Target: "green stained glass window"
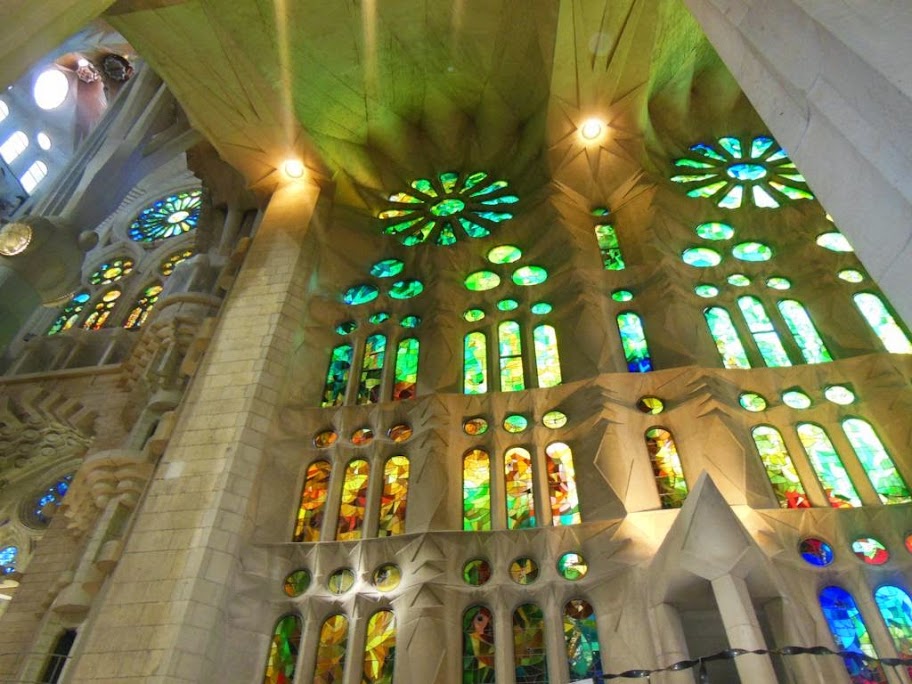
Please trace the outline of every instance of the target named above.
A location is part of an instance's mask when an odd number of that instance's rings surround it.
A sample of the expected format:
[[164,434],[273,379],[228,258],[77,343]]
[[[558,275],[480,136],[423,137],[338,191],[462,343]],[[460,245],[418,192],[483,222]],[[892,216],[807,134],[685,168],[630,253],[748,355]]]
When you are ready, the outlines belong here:
[[369,465],[367,461],[362,459],[356,459],[348,463],[345,472],[337,526],[336,539],[340,541],[361,539],[367,499],[369,474]]
[[814,364],[832,361],[832,357],[816,329],[808,313],[803,305],[794,300],[784,300],[779,302],[778,307],[806,362]]
[[379,294],[379,290],[375,286],[368,284],[360,284],[351,287],[343,293],[342,299],[345,304],[350,305],[358,305],[370,302],[377,298]]
[[593,608],[587,601],[580,599],[573,599],[564,606],[563,623],[564,639],[571,682],[604,682],[596,618]]
[[487,432],[489,426],[487,420],[481,417],[474,417],[465,420],[463,424],[463,431],[468,435],[474,436],[481,435]]
[[396,650],[396,635],[394,615],[391,609],[383,609],[374,613],[368,622],[365,644],[361,684],[393,684],[393,679]]
[[699,296],[705,298],[711,298],[716,296],[719,294],[719,290],[716,286],[709,284],[698,284],[694,289],[695,293]]
[[544,626],[544,616],[541,610],[537,605],[529,603],[520,606],[513,612],[514,670],[516,684],[545,684],[549,683]]
[[487,340],[485,334],[481,332],[473,332],[466,335],[464,339],[464,394],[482,394],[488,392],[487,345]]
[[575,478],[575,471],[571,449],[567,444],[560,442],[551,443],[546,449],[548,482],[552,515],[552,525],[557,526],[580,524],[582,522]]
[[791,288],[791,282],[786,278],[778,276],[774,276],[766,279],[765,283],[768,288],[779,290],[787,290]]
[[306,542],[319,541],[328,489],[331,470],[330,462],[323,460],[318,460],[311,464],[308,468],[302,490],[299,508],[296,519],[293,541],[298,542]]
[[[900,657],[912,658],[912,599],[907,591],[892,585],[885,585],[878,588],[874,593],[874,598],[880,613]],[[912,667],[906,666],[907,672],[912,676]]]
[[463,684],[495,684],[495,656],[494,623],[493,615],[489,609],[483,606],[476,605],[468,608],[463,616],[463,645],[462,678]]
[[177,236],[193,230],[198,224],[202,202],[200,190],[186,192],[182,192],[160,199],[141,211],[131,225],[129,231],[129,236],[133,241],[149,242]]
[[381,382],[386,352],[386,336],[381,334],[375,334],[368,337],[365,342],[363,359],[357,398],[357,404],[369,404],[376,403],[380,400]]
[[837,586],[827,586],[821,592],[819,598],[822,611],[832,634],[837,650],[848,653],[841,657],[853,684],[880,684],[888,681],[879,663],[850,655],[855,654],[876,659],[878,655],[874,648],[870,635],[859,610],[852,596],[845,590]]
[[604,270],[624,270],[625,264],[616,231],[612,225],[606,224],[595,225],[595,233],[601,256]]
[[404,264],[401,260],[391,258],[382,260],[375,263],[370,270],[370,275],[381,278],[393,277],[400,274],[404,269]]
[[785,404],[791,408],[801,410],[809,408],[812,404],[810,397],[802,391],[793,389],[783,392],[782,399]]
[[759,299],[751,296],[743,296],[738,299],[738,303],[750,331],[766,365],[770,367],[782,367],[791,365],[789,358],[772,323]]
[[733,237],[735,232],[732,226],[728,224],[719,222],[708,222],[697,225],[695,229],[697,235],[704,239],[718,241],[730,240]]
[[743,274],[737,273],[731,275],[727,277],[727,282],[731,285],[737,287],[747,287],[752,283],[751,279]]
[[507,450],[504,460],[504,467],[506,488],[507,529],[518,529],[536,527],[533,489],[532,464],[530,452],[521,447],[514,447]]
[[399,455],[388,458],[384,466],[383,485],[379,515],[378,537],[382,537],[403,534],[406,529],[406,513],[410,464],[407,457]]
[[335,347],[332,352],[323,395],[321,406],[326,407],[343,405],[353,356],[353,349],[351,345],[346,344]]
[[770,426],[761,425],[752,429],[753,439],[780,507],[789,509],[810,507],[804,488],[799,478],[784,441],[779,431]]
[[379,312],[372,314],[369,318],[369,323],[376,325],[384,322],[390,318],[390,314],[387,312]]
[[485,318],[485,312],[480,309],[474,308],[466,310],[463,314],[463,318],[468,322],[476,322],[481,320]]
[[491,531],[491,478],[490,459],[488,453],[480,449],[473,449],[465,454],[463,458],[463,531]]
[[304,569],[299,569],[287,575],[283,584],[283,589],[286,595],[293,598],[298,596],[304,593],[310,585],[311,579],[310,573]]
[[553,387],[561,384],[562,380],[556,333],[555,329],[549,325],[539,325],[533,329],[533,339],[539,387]]
[[832,385],[825,388],[824,395],[827,400],[839,405],[848,405],[853,403],[855,399],[855,395],[848,387],[841,385]]
[[496,307],[501,311],[511,311],[516,309],[519,307],[519,303],[514,299],[504,299],[497,302]]
[[758,262],[767,261],[771,259],[773,255],[772,250],[764,243],[750,241],[737,244],[732,248],[732,255],[739,260],[751,262]]
[[536,315],[544,315],[550,313],[552,310],[552,305],[546,302],[535,302],[531,308],[531,312]]
[[635,312],[623,312],[617,316],[617,323],[629,372],[648,372],[654,369],[647,343],[641,318]]
[[406,315],[401,319],[400,324],[403,328],[407,328],[412,329],[416,328],[420,325],[422,321],[421,317],[414,315]]
[[912,497],[908,487],[899,473],[892,459],[871,425],[866,421],[856,418],[849,418],[842,421],[842,427],[851,445],[879,496],[883,504],[895,504],[912,502]]
[[864,281],[865,277],[860,271],[853,269],[845,269],[838,272],[838,277],[843,280],[850,283],[859,283]]
[[353,332],[357,329],[358,325],[356,321],[350,320],[338,324],[335,328],[335,332],[340,335],[347,335]]
[[408,338],[400,341],[397,347],[395,370],[395,380],[392,398],[396,400],[410,399],[416,397],[419,354],[420,344],[416,338]]
[[634,299],[634,295],[630,290],[624,289],[614,290],[611,294],[612,300],[619,302],[626,302],[630,301]]
[[588,564],[581,554],[569,552],[561,555],[558,560],[557,567],[559,574],[565,579],[572,581],[577,581],[583,578],[588,572]]
[[833,231],[821,234],[817,237],[816,242],[818,245],[834,252],[854,252],[853,248],[846,238],[841,233]]
[[524,286],[530,286],[539,284],[545,282],[548,276],[547,272],[543,267],[531,265],[533,266],[524,266],[519,268],[513,273],[512,278],[513,282],[517,285]]
[[492,289],[500,285],[501,279],[497,274],[490,271],[483,270],[472,273],[465,278],[465,285],[468,290],[473,291],[484,291]]
[[424,288],[423,284],[418,279],[405,279],[394,282],[391,286],[389,292],[389,296],[395,299],[409,299],[419,295],[423,292]]
[[139,329],[147,319],[164,288],[160,284],[156,283],[143,289],[134,303],[134,306],[125,319],[123,325],[124,329],[131,330]]
[[760,412],[766,410],[767,406],[767,402],[763,396],[754,392],[745,392],[740,394],[739,401],[742,407],[751,412]]
[[500,364],[500,381],[501,391],[519,391],[525,389],[525,382],[522,361],[522,349],[519,324],[514,321],[504,321],[498,327],[498,345]]
[[900,354],[912,354],[912,343],[890,313],[884,303],[877,295],[866,292],[854,294],[853,300],[867,322],[878,337],[888,352]]
[[518,247],[511,245],[502,245],[492,249],[487,253],[487,257],[490,262],[496,264],[505,264],[512,263],[521,258],[522,252]]
[[513,414],[506,417],[503,423],[503,427],[507,432],[514,433],[520,433],[527,429],[528,425],[528,420],[526,417],[519,414]]
[[663,509],[680,508],[685,500],[688,493],[688,488],[683,472],[681,461],[673,437],[669,431],[660,427],[655,427],[646,431],[645,436],[647,448],[652,466],[661,503]]
[[134,264],[133,260],[126,257],[121,257],[116,259],[110,260],[98,266],[95,270],[89,277],[89,281],[92,285],[109,284],[121,279],[132,272]]
[[466,584],[470,586],[481,586],[487,583],[491,579],[492,571],[490,564],[485,559],[472,559],[465,564],[463,570],[463,578]]
[[544,414],[542,418],[542,422],[548,429],[558,429],[564,427],[568,421],[567,415],[558,410],[551,410]]
[[321,627],[313,680],[315,684],[328,684],[332,682],[341,682],[342,680],[348,641],[348,621],[345,616],[338,614],[326,619]]
[[737,332],[727,311],[720,307],[711,307],[704,310],[704,315],[717,349],[721,357],[725,368],[734,369],[746,369],[751,367],[745,351]]
[[687,264],[696,268],[704,268],[716,266],[721,263],[722,259],[721,255],[716,250],[704,247],[693,247],[685,250],[682,254],[682,260]]
[[59,315],[51,326],[46,334],[50,336],[69,329],[74,325],[85,305],[91,297],[87,291],[81,291],[72,297],[69,303],[64,306]]
[[298,615],[286,615],[277,622],[272,637],[263,680],[263,684],[285,684],[294,681],[298,655],[301,641],[303,622]]
[[840,457],[825,431],[818,425],[807,423],[799,423],[797,427],[798,436],[813,468],[822,485],[831,506],[835,508],[847,508],[860,507],[862,504],[853,484],[847,473]]

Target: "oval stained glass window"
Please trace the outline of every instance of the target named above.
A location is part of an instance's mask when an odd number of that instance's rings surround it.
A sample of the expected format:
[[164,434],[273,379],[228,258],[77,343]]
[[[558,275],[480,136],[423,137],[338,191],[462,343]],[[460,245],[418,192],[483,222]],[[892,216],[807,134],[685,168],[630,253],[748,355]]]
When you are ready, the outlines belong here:
[[580,554],[572,552],[561,555],[558,561],[557,566],[559,574],[565,579],[572,581],[576,581],[581,579],[588,573],[588,564]]
[[327,583],[327,587],[331,593],[339,595],[347,592],[354,586],[354,574],[352,570],[347,568],[342,568],[333,572],[329,577]]
[[472,559],[465,564],[463,570],[463,579],[465,583],[471,586],[482,586],[490,580],[492,573],[490,564],[485,559]]
[[515,262],[522,256],[522,252],[518,247],[511,245],[504,245],[495,247],[488,252],[487,257],[490,262],[496,264],[506,264]]
[[302,594],[308,589],[311,580],[310,573],[304,569],[300,569],[288,574],[285,578],[283,587],[285,594],[291,597],[296,597]]
[[493,289],[500,285],[501,279],[496,273],[489,271],[483,270],[469,274],[465,279],[464,283],[466,288],[471,291],[485,291]]
[[545,413],[542,419],[544,426],[550,429],[558,429],[563,427],[568,423],[568,418],[566,414],[558,410],[552,410],[546,413]]
[[912,531],[905,536],[904,544],[908,552],[912,554]]
[[420,325],[422,321],[421,317],[414,315],[407,315],[400,320],[400,325],[405,328],[416,328]]
[[853,403],[855,399],[855,395],[848,387],[841,385],[832,385],[827,387],[824,392],[824,395],[827,400],[839,405],[848,405]]
[[501,311],[511,311],[516,309],[519,307],[519,303],[514,299],[504,299],[497,302],[496,307]]
[[528,421],[524,416],[517,414],[513,414],[506,417],[503,423],[503,427],[507,432],[514,433],[518,433],[524,431],[528,426]]
[[401,579],[401,571],[396,565],[388,563],[380,566],[374,571],[372,578],[372,584],[379,590],[383,592],[391,591],[399,586]]
[[352,433],[351,438],[351,443],[355,446],[365,446],[371,443],[374,438],[374,434],[371,428],[365,427],[359,429]]
[[397,259],[385,259],[375,263],[370,270],[370,275],[380,278],[392,277],[400,274],[404,268],[404,263]]
[[782,394],[782,400],[789,407],[800,410],[809,408],[812,403],[810,397],[800,390],[788,390]]
[[890,555],[888,549],[878,539],[871,537],[863,537],[857,539],[852,542],[852,552],[863,562],[870,565],[882,565],[889,561]]
[[338,438],[338,434],[332,430],[325,430],[316,434],[313,439],[313,443],[316,448],[327,448],[335,444]]
[[637,409],[643,413],[647,414],[656,415],[662,413],[664,410],[664,402],[657,397],[651,396],[644,396],[639,399],[636,404]]
[[838,252],[854,252],[853,248],[846,238],[840,232],[827,232],[818,236],[816,240],[816,244],[831,251]]
[[351,287],[343,294],[342,299],[345,304],[354,306],[370,302],[376,299],[379,295],[379,291],[375,286],[368,284],[360,284]]
[[387,435],[389,439],[396,443],[401,443],[406,441],[412,437],[413,433],[413,429],[408,424],[402,423],[394,426],[389,429]]
[[834,556],[832,547],[826,542],[818,538],[811,537],[805,539],[800,542],[798,550],[803,560],[812,565],[820,567],[826,566],[832,563]]
[[537,563],[531,558],[524,557],[514,560],[511,564],[509,570],[510,577],[515,582],[521,585],[528,585],[534,582],[539,576],[539,569]]
[[335,329],[335,332],[340,335],[345,335],[349,334],[353,332],[357,329],[358,325],[356,321],[350,320],[338,324]]
[[550,313],[552,310],[552,305],[546,302],[535,302],[531,308],[531,312],[536,315],[544,315]]
[[774,276],[766,279],[765,283],[767,287],[778,290],[787,290],[791,288],[791,281],[786,278],[779,276]]
[[687,249],[682,253],[681,257],[684,262],[689,265],[698,268],[704,268],[716,266],[721,263],[722,259],[721,255],[715,250],[704,247],[693,247]]
[[404,279],[393,283],[390,288],[389,292],[389,296],[393,298],[402,300],[412,298],[419,295],[424,291],[424,287],[421,281],[416,279]]
[[489,426],[487,420],[481,417],[474,417],[464,421],[463,425],[463,429],[465,433],[472,436],[481,435],[487,432]]
[[521,267],[514,272],[512,276],[512,280],[516,285],[525,286],[530,286],[539,284],[546,281],[548,276],[547,272],[543,267],[533,265]]
[[754,392],[742,392],[739,397],[739,402],[743,409],[753,412],[760,412],[766,410],[767,406],[767,402],[763,396]]
[[864,281],[865,277],[860,271],[853,269],[843,269],[837,274],[840,279],[850,283],[859,283]]
[[751,241],[736,244],[732,249],[732,255],[736,258],[742,261],[753,262],[761,262],[770,260],[773,255],[772,249],[767,245],[763,243]]
[[717,296],[719,293],[719,289],[715,285],[702,283],[695,286],[694,291],[698,296],[705,298],[711,298]]
[[695,229],[698,236],[704,239],[720,241],[731,239],[734,235],[734,230],[732,226],[728,224],[719,222],[708,222],[697,225]]
[[386,312],[378,312],[371,315],[368,320],[372,324],[376,325],[384,322],[390,318],[390,314]]
[[747,276],[738,273],[728,276],[727,281],[730,285],[737,287],[746,287],[750,285],[752,281]]
[[621,302],[627,302],[633,300],[634,296],[632,292],[628,290],[624,289],[620,289],[612,292],[611,296],[614,301]]
[[466,310],[463,314],[463,318],[468,322],[476,322],[481,320],[485,318],[485,312],[480,309],[474,308]]

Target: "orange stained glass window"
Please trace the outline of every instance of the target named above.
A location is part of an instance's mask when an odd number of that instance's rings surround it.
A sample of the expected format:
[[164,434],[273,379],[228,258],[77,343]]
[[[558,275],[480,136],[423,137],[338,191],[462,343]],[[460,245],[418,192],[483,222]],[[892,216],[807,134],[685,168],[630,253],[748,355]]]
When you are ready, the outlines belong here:
[[383,490],[381,499],[379,521],[378,536],[389,536],[403,534],[405,530],[409,472],[410,465],[408,460],[405,456],[397,455],[387,459],[384,469]]
[[137,299],[133,308],[128,315],[124,323],[124,329],[133,330],[140,328],[147,318],[163,290],[162,286],[158,284],[153,284],[143,290],[141,295]]
[[313,680],[313,684],[338,684],[342,681],[345,657],[348,639],[348,621],[345,616],[338,614],[326,619],[321,628]]
[[681,463],[674,439],[669,431],[659,427],[648,429],[645,435],[647,447],[652,465],[662,508],[681,508],[687,495],[688,489]]
[[394,613],[390,610],[379,610],[372,615],[368,623],[363,666],[362,684],[392,684],[394,671],[396,639]]
[[369,475],[369,465],[367,461],[362,459],[357,459],[350,462],[346,468],[342,491],[336,539],[341,541],[348,540],[356,540],[362,538],[362,527],[365,515]]
[[324,460],[320,460],[311,464],[308,468],[302,492],[293,538],[294,542],[311,542],[320,540],[320,532],[323,519],[331,470],[330,462]]
[[83,329],[90,330],[98,330],[104,327],[109,316],[121,294],[121,290],[113,289],[105,293],[101,299],[95,305],[93,310],[87,317],[82,325]]

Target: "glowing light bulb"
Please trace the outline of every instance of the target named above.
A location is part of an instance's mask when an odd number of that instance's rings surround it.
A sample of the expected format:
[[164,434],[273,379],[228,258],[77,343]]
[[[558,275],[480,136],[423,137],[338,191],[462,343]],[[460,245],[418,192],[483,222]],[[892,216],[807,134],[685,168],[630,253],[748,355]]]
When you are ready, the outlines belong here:
[[305,167],[302,161],[295,159],[289,159],[284,162],[284,171],[287,176],[295,179],[303,177],[305,173]]
[[603,133],[605,126],[604,122],[597,118],[590,118],[582,124],[579,130],[582,138],[587,141],[593,141],[599,138]]

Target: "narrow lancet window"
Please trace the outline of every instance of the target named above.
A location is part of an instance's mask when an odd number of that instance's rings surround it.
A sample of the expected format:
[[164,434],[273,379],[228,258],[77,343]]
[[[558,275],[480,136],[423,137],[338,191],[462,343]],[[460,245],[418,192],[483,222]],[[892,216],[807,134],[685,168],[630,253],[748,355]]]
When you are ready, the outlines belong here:
[[405,528],[410,462],[405,456],[397,455],[387,459],[384,469],[383,489],[380,508],[378,536],[383,537],[401,534],[405,533]]
[[296,615],[286,615],[277,622],[274,630],[267,661],[263,680],[263,684],[288,684],[294,681],[298,655],[302,633],[302,619]]
[[595,612],[586,600],[576,599],[568,602],[564,607],[563,625],[570,677],[570,682],[603,682],[603,675]]
[[513,612],[514,670],[516,684],[548,684],[549,680],[548,674],[543,612],[537,605],[529,603],[520,606]]
[[487,340],[485,334],[481,332],[473,332],[466,335],[464,339],[464,394],[485,394],[488,390],[487,347]]
[[368,622],[361,684],[393,684],[396,643],[396,636],[394,615],[392,610],[385,609],[375,612]]
[[[906,591],[896,586],[885,585],[875,590],[874,597],[878,608],[892,638],[897,651],[900,657],[912,658],[912,599]],[[907,666],[907,673],[912,677],[912,666]]]
[[357,400],[357,404],[370,404],[379,402],[383,370],[386,352],[386,337],[381,334],[369,335],[365,343]]
[[750,331],[754,338],[755,342],[766,365],[770,367],[782,367],[791,365],[789,358],[773,325],[767,314],[763,305],[757,297],[746,296],[738,298],[738,303]]
[[320,633],[320,639],[316,656],[316,662],[313,680],[315,684],[331,684],[342,681],[348,638],[348,621],[345,616],[338,614],[329,617],[323,624]]
[[489,454],[480,449],[473,449],[463,456],[463,531],[491,531],[491,475]]
[[796,426],[799,438],[814,470],[824,489],[826,495],[831,506],[835,508],[842,508],[861,507],[861,501],[853,484],[847,473],[839,455],[825,431],[820,426],[809,423],[803,423]]
[[888,352],[900,354],[912,354],[912,343],[887,308],[883,301],[875,294],[863,292],[855,294],[853,298],[859,310],[872,329],[881,341]]
[[744,348],[727,310],[720,307],[709,307],[704,310],[704,315],[715,344],[723,362],[723,366],[728,369],[747,369],[751,366]]
[[90,297],[88,291],[82,291],[73,296],[69,303],[65,305],[58,317],[50,327],[47,333],[50,336],[69,329],[73,327],[85,305],[89,301]]
[[556,333],[555,329],[549,325],[541,325],[534,328],[533,333],[533,338],[538,379],[538,386],[543,388],[556,386],[561,384],[562,380]]
[[896,467],[891,457],[871,425],[866,421],[856,418],[842,420],[842,427],[851,445],[879,496],[882,503],[887,504],[909,503],[912,499],[909,489]]
[[810,507],[805,491],[780,432],[771,426],[762,425],[752,428],[752,436],[777,500],[781,508],[805,508]]
[[637,313],[627,311],[617,315],[617,323],[629,372],[648,372],[654,369],[647,343],[641,318]]
[[578,524],[582,522],[575,478],[575,473],[571,449],[566,443],[556,442],[549,445],[546,449],[548,480],[553,525],[557,526]]
[[361,539],[367,499],[369,474],[369,465],[367,461],[362,459],[357,459],[350,462],[346,469],[342,490],[336,539],[341,541]]
[[601,224],[595,226],[595,232],[602,259],[604,270],[624,270],[625,264],[615,228],[609,224]]
[[828,362],[833,360],[804,306],[795,300],[784,300],[779,302],[778,307],[806,362],[812,364]]
[[81,327],[86,330],[98,330],[105,327],[107,321],[118,300],[122,293],[119,289],[111,289],[102,296],[101,300],[96,303],[94,309],[86,318]]
[[327,373],[326,382],[321,407],[339,406],[343,404],[348,383],[353,356],[353,347],[347,344],[338,346],[333,349]]
[[495,648],[493,615],[487,607],[475,605],[467,609],[463,617],[463,653],[462,680],[463,684],[493,684],[495,680]]
[[500,369],[500,380],[501,392],[525,390],[525,382],[523,369],[521,336],[519,323],[512,321],[505,321],[498,326]]
[[681,461],[672,434],[666,429],[659,427],[655,427],[646,431],[645,436],[647,448],[652,466],[661,503],[663,509],[680,508],[685,500],[688,493],[688,488],[683,472]]
[[159,284],[154,284],[145,288],[135,302],[134,307],[126,317],[123,327],[129,330],[135,330],[140,328],[144,323],[148,317],[157,301],[164,288]]
[[845,590],[837,586],[829,586],[822,590],[819,598],[822,611],[835,641],[837,650],[844,651],[859,656],[844,655],[843,660],[850,677],[852,684],[875,684],[887,681],[880,664],[875,662],[866,664],[861,656],[878,657],[873,645],[870,635],[853,597]]
[[399,342],[397,349],[395,369],[395,379],[393,391],[393,400],[403,400],[415,397],[417,385],[419,350],[419,341],[415,338],[407,338]]
[[321,528],[323,520],[331,469],[330,463],[324,460],[313,462],[308,468],[299,506],[293,538],[294,542],[306,542],[319,541]]
[[507,523],[508,529],[532,528],[536,526],[533,489],[532,462],[530,453],[522,447],[514,447],[507,450],[505,457],[505,472]]

